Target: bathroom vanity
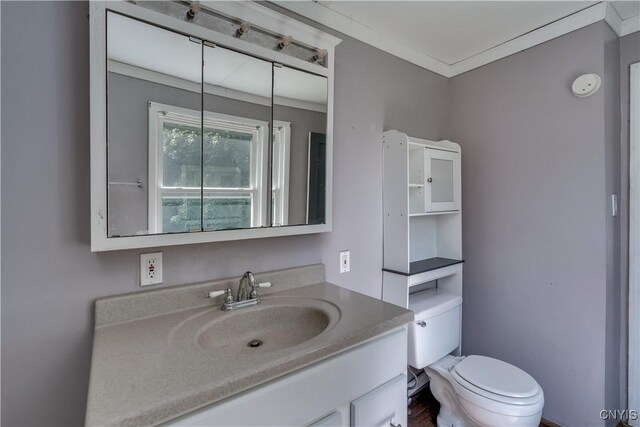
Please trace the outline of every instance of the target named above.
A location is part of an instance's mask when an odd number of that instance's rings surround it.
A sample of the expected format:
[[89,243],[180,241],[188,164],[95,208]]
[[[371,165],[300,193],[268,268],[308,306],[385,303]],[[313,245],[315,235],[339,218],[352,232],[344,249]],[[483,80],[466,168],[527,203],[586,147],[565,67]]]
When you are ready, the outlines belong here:
[[237,278],[103,298],[96,302],[96,320],[86,421],[86,425],[302,425],[325,426],[372,425],[406,425],[406,351],[397,351],[407,346],[407,323],[413,319],[412,311],[324,282],[323,264],[256,275],[258,281],[270,281],[274,286],[261,293],[261,304],[235,311],[221,311],[221,301],[204,298],[209,292],[236,286]]

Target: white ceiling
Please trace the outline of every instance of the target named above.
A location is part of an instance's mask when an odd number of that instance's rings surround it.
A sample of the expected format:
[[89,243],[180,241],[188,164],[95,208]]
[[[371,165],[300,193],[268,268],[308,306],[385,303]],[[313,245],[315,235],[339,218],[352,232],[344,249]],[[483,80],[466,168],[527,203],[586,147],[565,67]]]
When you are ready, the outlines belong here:
[[618,36],[623,36],[640,30],[640,0],[626,1],[570,1],[552,0],[532,1],[522,0],[500,1],[433,1],[429,0],[411,1],[398,1],[308,0],[296,1],[270,0],[285,8],[415,64],[447,77],[451,77],[532,47],[604,19]]
[[[264,98],[271,98],[272,88],[272,63],[220,47],[205,47],[204,58],[204,70],[201,72],[201,45],[190,41],[186,36],[116,14],[109,13],[107,19],[107,55],[109,60],[199,84],[204,72],[204,83],[220,88],[257,96]],[[273,93],[276,98],[284,98],[324,105],[327,105],[327,85],[326,78],[284,67],[275,69]],[[165,79],[164,84],[170,81]]]
[[389,1],[369,2],[320,0],[318,4],[341,14],[404,45],[450,65],[471,57],[510,40],[597,3],[593,1]]

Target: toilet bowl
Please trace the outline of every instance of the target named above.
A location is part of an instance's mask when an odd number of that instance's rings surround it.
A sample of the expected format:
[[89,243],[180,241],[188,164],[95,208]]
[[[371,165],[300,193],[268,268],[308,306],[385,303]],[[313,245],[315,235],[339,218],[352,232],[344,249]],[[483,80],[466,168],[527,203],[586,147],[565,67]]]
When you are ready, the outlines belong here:
[[438,427],[451,426],[500,426],[537,427],[540,421],[544,404],[544,395],[542,389],[532,377],[517,367],[498,360],[482,356],[455,357],[448,355],[424,369],[429,376],[431,391],[441,406],[437,421]]
[[436,289],[418,292],[411,296],[409,306],[414,312],[416,321],[410,324],[408,361],[411,366],[425,370],[430,379],[430,388],[435,398],[439,401],[441,406],[437,421],[438,427],[499,426],[537,427],[540,421],[544,404],[544,393],[534,378],[522,370],[505,362],[484,356],[472,355],[465,357],[456,357],[449,354],[460,348],[461,309],[462,297],[454,293]]

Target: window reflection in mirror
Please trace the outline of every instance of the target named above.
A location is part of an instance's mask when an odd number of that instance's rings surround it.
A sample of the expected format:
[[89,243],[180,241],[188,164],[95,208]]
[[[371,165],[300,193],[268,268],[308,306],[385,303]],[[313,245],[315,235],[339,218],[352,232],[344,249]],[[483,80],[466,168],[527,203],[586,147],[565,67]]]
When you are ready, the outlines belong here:
[[110,237],[176,232],[201,231],[200,201],[201,159],[201,43],[192,41],[186,36],[113,13],[108,11],[107,20],[108,166],[108,233]]
[[327,78],[270,62],[117,14],[108,11],[107,19],[108,227],[108,237],[312,224],[325,223],[325,189],[327,113]]
[[276,226],[314,224],[325,223],[325,212],[326,186],[325,181],[326,155],[327,109],[328,83],[327,78],[276,64],[274,68],[273,95],[273,114],[274,120],[272,186],[273,196],[271,225]]
[[271,123],[272,63],[218,46],[214,47],[204,45],[203,96],[204,118],[203,175],[203,226],[205,230],[214,230],[262,227],[267,225],[268,187],[268,151]]

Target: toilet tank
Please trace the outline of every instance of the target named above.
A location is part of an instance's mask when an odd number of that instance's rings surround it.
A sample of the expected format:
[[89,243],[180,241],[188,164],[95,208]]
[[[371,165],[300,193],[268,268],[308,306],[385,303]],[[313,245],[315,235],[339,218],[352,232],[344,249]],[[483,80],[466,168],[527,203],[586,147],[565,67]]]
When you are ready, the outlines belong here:
[[447,355],[459,346],[461,329],[461,311],[462,297],[449,291],[430,289],[410,295],[409,302],[409,308],[414,311],[415,321],[409,325],[408,363],[415,368],[422,369]]

